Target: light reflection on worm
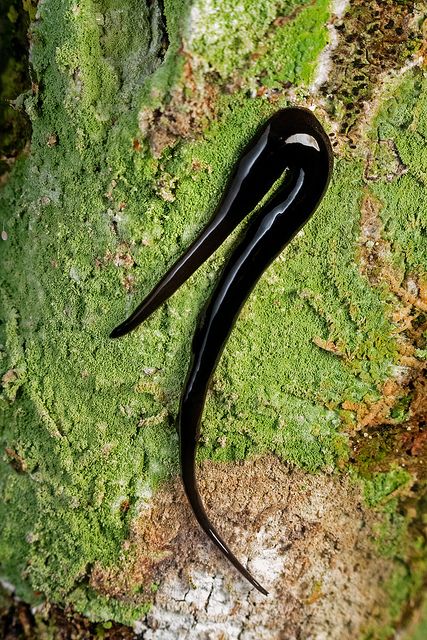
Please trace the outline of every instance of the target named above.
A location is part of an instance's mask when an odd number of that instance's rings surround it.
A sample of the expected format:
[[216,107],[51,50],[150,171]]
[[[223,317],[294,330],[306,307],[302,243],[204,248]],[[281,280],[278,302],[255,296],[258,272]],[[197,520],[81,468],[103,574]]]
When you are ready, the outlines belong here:
[[271,117],[246,149],[237,164],[227,190],[210,223],[125,322],[114,329],[110,335],[113,339],[122,336],[134,329],[174,293],[221,244],[242,220],[258,205],[279,178],[283,176],[280,186],[254,216],[239,244],[235,247],[201,316],[193,339],[191,362],[181,398],[179,416],[180,460],[182,478],[185,491],[197,521],[208,536],[245,578],[264,595],[268,593],[237,559],[211,523],[205,511],[197,486],[195,470],[195,459],[202,415],[208,386],[232,328],[244,303],[263,272],[279,254],[315,211],[327,188],[333,168],[333,157],[329,139],[322,127],[311,111],[294,107],[281,110]]

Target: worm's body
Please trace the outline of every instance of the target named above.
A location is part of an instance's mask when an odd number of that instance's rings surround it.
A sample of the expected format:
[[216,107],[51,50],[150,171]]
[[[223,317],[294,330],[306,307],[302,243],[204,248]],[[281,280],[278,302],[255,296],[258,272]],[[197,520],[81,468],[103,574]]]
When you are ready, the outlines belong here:
[[251,221],[241,242],[236,246],[225,267],[200,320],[192,344],[192,359],[180,403],[179,424],[181,472],[185,491],[197,520],[205,532],[236,568],[263,594],[268,593],[240,563],[211,524],[203,506],[197,487],[195,472],[195,458],[202,414],[209,382],[240,310],[261,275],[315,211],[328,185],[332,169],[332,153],[328,137],[317,120],[311,112],[301,108],[287,108],[273,115],[240,159],[228,189],[212,221],[131,316],[111,333],[112,338],[123,335],[133,329],[163,303],[215,250],[244,217],[258,204],[283,173],[284,178],[277,190]]

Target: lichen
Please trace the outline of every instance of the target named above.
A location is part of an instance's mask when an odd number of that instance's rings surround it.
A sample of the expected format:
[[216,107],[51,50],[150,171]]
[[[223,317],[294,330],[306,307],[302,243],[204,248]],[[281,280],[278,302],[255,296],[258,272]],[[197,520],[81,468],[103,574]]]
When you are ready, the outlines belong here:
[[421,49],[423,36],[420,27],[424,17],[423,8],[413,1],[395,2],[391,0],[384,0],[367,3],[362,0],[353,0],[345,15],[334,21],[333,27],[337,35],[338,42],[331,55],[333,65],[326,82],[319,88],[324,97],[325,108],[338,120],[338,130],[350,144],[350,148],[357,149],[357,143],[360,138],[360,129],[366,115],[379,92],[379,79],[395,74]]

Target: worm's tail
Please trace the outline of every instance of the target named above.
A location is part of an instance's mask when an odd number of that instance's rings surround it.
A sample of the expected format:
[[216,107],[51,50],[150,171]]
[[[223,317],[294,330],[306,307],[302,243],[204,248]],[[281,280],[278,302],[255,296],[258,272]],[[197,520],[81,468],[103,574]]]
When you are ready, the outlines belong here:
[[264,595],[268,595],[268,591],[264,588],[238,560],[211,523],[207,515],[198,490],[195,469],[195,457],[196,439],[190,443],[182,441],[186,439],[181,437],[181,471],[184,488],[191,507],[196,518],[200,526],[206,534],[240,573],[260,592]]

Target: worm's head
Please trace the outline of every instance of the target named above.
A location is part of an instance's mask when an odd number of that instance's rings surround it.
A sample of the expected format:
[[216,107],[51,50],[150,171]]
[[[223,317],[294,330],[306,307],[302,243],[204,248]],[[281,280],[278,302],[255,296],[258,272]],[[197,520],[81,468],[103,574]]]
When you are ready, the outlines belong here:
[[302,168],[307,171],[313,171],[318,174],[322,173],[326,182],[328,182],[333,167],[333,153],[329,138],[318,120],[310,110],[298,107],[291,107],[278,111],[270,120],[270,128],[269,139],[274,147],[274,153],[281,157],[289,168]]

